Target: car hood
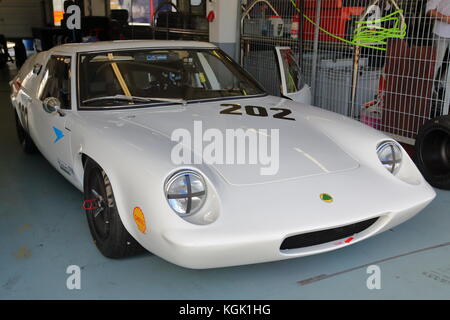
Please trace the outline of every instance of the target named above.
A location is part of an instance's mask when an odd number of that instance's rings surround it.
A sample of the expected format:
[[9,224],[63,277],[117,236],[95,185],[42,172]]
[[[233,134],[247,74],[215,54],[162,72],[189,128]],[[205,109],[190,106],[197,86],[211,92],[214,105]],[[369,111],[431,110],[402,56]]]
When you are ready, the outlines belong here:
[[[258,98],[213,102],[191,103],[185,106],[181,105],[175,105],[142,109],[119,113],[119,117],[134,127],[144,128],[150,132],[162,134],[172,140],[174,133],[190,136],[191,141],[181,138],[172,143],[182,142],[192,156],[192,165],[197,165],[202,162],[215,168],[229,184],[246,185],[271,182],[317,175],[323,175],[358,168],[359,163],[337,145],[328,135],[323,132],[308,119],[307,108],[302,108],[303,105],[275,97]],[[247,132],[253,132],[258,138],[258,143],[254,148],[249,147],[249,140],[246,140],[245,164],[238,163],[237,152],[236,148],[234,158],[225,149],[228,142],[226,132],[230,129],[241,129]],[[264,107],[268,112],[268,116],[258,116],[245,114],[245,105]],[[237,114],[224,114],[220,112],[226,108],[225,104],[240,104],[243,110],[241,115]],[[270,108],[286,108],[293,112],[285,117],[296,119],[294,120],[280,119],[272,116],[281,112]],[[216,146],[219,153],[216,163],[211,163],[205,157],[205,153],[210,154],[212,146]],[[202,135],[213,132],[214,138],[195,146],[194,140],[202,139]],[[257,159],[256,163],[249,163],[249,152],[255,152]],[[266,139],[268,147],[267,153],[259,144]],[[219,132],[224,139],[216,139]],[[261,157],[260,151],[267,157]],[[223,151],[223,157],[219,156]]]

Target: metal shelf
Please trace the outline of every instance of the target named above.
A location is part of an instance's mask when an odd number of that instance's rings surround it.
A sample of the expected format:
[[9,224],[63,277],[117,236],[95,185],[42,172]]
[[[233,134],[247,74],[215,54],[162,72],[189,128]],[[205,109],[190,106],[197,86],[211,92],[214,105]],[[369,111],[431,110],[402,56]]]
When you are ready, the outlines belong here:
[[[241,42],[249,42],[253,41],[261,43],[272,44],[278,44],[292,46],[297,46],[301,43],[299,39],[279,38],[263,36],[249,35],[241,35]],[[329,48],[337,49],[335,48],[353,50],[353,46],[347,44],[336,42],[319,42],[319,47],[324,49]],[[303,40],[304,49],[312,48],[314,40]]]

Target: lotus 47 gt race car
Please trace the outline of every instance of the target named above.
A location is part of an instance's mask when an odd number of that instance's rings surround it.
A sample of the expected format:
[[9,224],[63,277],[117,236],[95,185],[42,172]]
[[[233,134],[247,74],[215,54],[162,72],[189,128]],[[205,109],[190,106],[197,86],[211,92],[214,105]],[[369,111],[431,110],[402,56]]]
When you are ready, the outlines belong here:
[[215,45],[200,42],[156,41],[121,41],[63,45],[30,57],[13,80],[11,99],[14,108],[19,139],[25,152],[39,151],[62,175],[84,194],[83,204],[91,233],[99,250],[107,257],[118,258],[130,255],[145,249],[175,264],[190,268],[208,268],[255,263],[307,256],[348,246],[391,228],[411,218],[429,204],[436,196],[403,148],[390,137],[354,120],[310,105],[309,87],[302,82],[289,48],[278,48],[279,73],[282,97],[268,95],[258,82]]

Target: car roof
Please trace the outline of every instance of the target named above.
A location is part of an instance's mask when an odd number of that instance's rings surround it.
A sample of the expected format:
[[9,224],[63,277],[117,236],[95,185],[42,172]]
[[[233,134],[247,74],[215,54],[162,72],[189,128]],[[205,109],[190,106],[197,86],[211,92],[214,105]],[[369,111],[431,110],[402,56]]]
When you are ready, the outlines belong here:
[[73,43],[57,46],[49,50],[51,52],[57,52],[69,54],[72,54],[80,52],[104,51],[122,49],[150,48],[183,48],[187,49],[192,48],[213,49],[218,47],[208,42],[192,41],[168,40],[118,40],[116,41],[105,41],[85,43]]

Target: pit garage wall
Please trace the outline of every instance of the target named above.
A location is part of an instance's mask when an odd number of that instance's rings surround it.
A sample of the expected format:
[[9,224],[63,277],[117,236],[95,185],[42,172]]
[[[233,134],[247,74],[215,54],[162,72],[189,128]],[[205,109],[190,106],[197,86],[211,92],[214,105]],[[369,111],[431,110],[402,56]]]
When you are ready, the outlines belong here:
[[[441,114],[448,114],[450,95],[450,80],[446,79],[444,72],[439,72],[437,78],[441,80],[433,84],[436,50],[432,34],[433,20],[425,14],[426,0],[397,0],[398,5],[404,10],[407,26],[407,36],[403,39],[390,39],[385,51],[362,49],[357,86],[356,102],[353,106],[351,101],[354,46],[328,36],[312,24],[302,19],[298,39],[293,34],[292,23],[298,16],[290,0],[268,0],[278,13],[274,13],[264,1],[259,2],[245,19],[240,38],[240,59],[243,66],[259,80],[271,94],[280,95],[279,86],[279,79],[273,76],[277,71],[274,52],[274,46],[290,46],[297,54],[305,81],[311,86],[314,94],[314,105],[354,118],[364,123],[389,134],[400,141],[412,144],[421,125],[427,120]],[[374,0],[302,0],[297,2],[303,13],[332,33],[351,41],[355,22]],[[284,33],[280,36],[274,36],[271,27],[270,16],[281,15],[284,23]],[[382,16],[389,14],[393,10],[383,4],[389,1],[380,1]],[[249,7],[255,0],[243,0],[242,10]]]
[[8,38],[27,38],[32,36],[31,31],[31,27],[42,27],[45,23],[45,6],[44,1],[38,0],[0,0],[0,34],[4,35]]
[[228,54],[236,59],[238,58],[237,54],[238,50],[238,43],[239,35],[238,26],[240,14],[240,0],[207,0],[207,13],[214,12],[214,17],[213,21],[209,23],[209,41],[217,45]]

